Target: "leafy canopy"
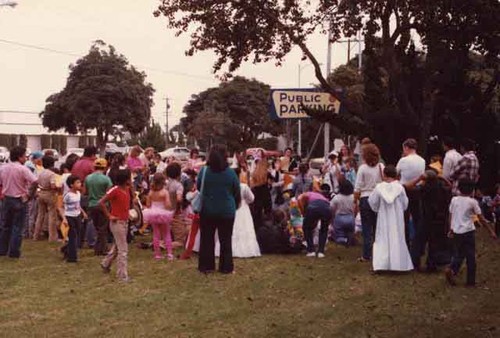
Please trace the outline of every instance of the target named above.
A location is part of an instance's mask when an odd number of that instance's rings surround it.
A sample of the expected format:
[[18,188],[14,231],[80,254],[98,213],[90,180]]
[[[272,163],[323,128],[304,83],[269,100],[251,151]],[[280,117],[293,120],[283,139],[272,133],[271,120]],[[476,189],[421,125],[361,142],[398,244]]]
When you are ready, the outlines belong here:
[[108,136],[112,135],[117,126],[123,126],[124,130],[136,134],[142,131],[149,123],[153,102],[152,97],[154,90],[151,84],[146,82],[146,75],[130,65],[125,57],[117,53],[114,47],[97,40],[91,47],[89,53],[70,66],[70,74],[63,90],[48,97],[45,109],[40,114],[44,126],[53,132],[62,129],[69,133],[85,132],[96,129],[99,147],[105,146]]
[[271,120],[268,114],[268,103],[270,92],[269,86],[254,79],[247,79],[243,77],[235,77],[232,81],[220,83],[219,87],[211,88],[193,96],[184,109],[186,117],[182,119],[182,129],[187,131],[187,135],[195,137],[203,147],[213,142],[224,142],[233,150],[240,149],[254,145],[258,137],[263,133],[268,133],[272,135],[278,135],[283,132],[282,127],[279,122]]

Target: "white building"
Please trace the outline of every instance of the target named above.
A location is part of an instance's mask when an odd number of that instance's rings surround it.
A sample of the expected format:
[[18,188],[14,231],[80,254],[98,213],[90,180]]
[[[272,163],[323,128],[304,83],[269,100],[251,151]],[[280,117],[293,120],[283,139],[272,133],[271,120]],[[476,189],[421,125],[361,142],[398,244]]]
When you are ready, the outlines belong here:
[[[7,135],[25,135],[27,139],[27,146],[31,151],[42,150],[42,135],[61,135],[66,136],[66,149],[59,149],[64,153],[69,148],[79,148],[79,140],[82,135],[69,135],[63,131],[55,132],[50,132],[42,125],[39,113],[26,111],[12,111],[0,110],[0,134]],[[95,132],[87,134],[87,136],[95,136]],[[7,146],[4,144],[0,144],[0,146]]]

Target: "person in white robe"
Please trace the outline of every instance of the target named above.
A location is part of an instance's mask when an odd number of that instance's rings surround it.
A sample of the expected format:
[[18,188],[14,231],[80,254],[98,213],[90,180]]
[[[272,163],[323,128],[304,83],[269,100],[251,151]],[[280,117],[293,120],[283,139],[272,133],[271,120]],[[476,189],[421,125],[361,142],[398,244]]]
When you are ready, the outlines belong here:
[[408,206],[408,198],[403,187],[397,179],[397,171],[395,167],[391,165],[384,168],[384,174],[385,178],[384,182],[378,184],[368,200],[370,206],[373,211],[378,213],[377,218],[375,241],[373,245],[373,255],[372,262],[374,271],[408,271],[413,270],[413,266],[405,238],[405,230],[404,213]]

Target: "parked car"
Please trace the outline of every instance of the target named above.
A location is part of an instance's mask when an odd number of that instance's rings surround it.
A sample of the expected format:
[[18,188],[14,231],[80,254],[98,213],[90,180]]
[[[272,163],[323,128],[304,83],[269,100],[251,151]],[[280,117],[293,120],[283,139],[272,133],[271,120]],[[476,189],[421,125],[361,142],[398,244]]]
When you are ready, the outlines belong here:
[[0,147],[0,163],[5,163],[9,161],[10,154],[9,150],[5,147]]
[[182,161],[186,161],[189,159],[190,151],[188,148],[184,147],[173,147],[175,148],[170,148],[163,151],[159,153],[161,155],[162,159],[165,159],[172,156],[176,158],[177,160]]
[[43,149],[42,151],[45,156],[46,152],[51,152],[54,154],[54,158],[57,162],[59,159],[59,152],[55,149]]

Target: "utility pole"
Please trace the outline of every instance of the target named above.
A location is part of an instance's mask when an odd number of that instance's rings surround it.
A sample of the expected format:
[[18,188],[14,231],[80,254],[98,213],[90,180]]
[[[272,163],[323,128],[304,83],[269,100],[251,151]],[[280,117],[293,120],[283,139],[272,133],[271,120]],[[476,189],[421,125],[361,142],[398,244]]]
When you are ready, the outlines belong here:
[[169,144],[169,127],[168,116],[169,112],[170,104],[169,105],[170,100],[167,96],[165,99],[166,103],[166,135],[166,139],[167,147]]
[[[331,67],[332,45],[332,35],[331,22],[329,23],[328,40],[327,56],[326,65],[326,79],[328,80],[329,74],[330,76]],[[325,123],[324,132],[324,154],[325,158],[327,157],[329,152],[330,152],[330,125],[327,121],[327,123]]]

